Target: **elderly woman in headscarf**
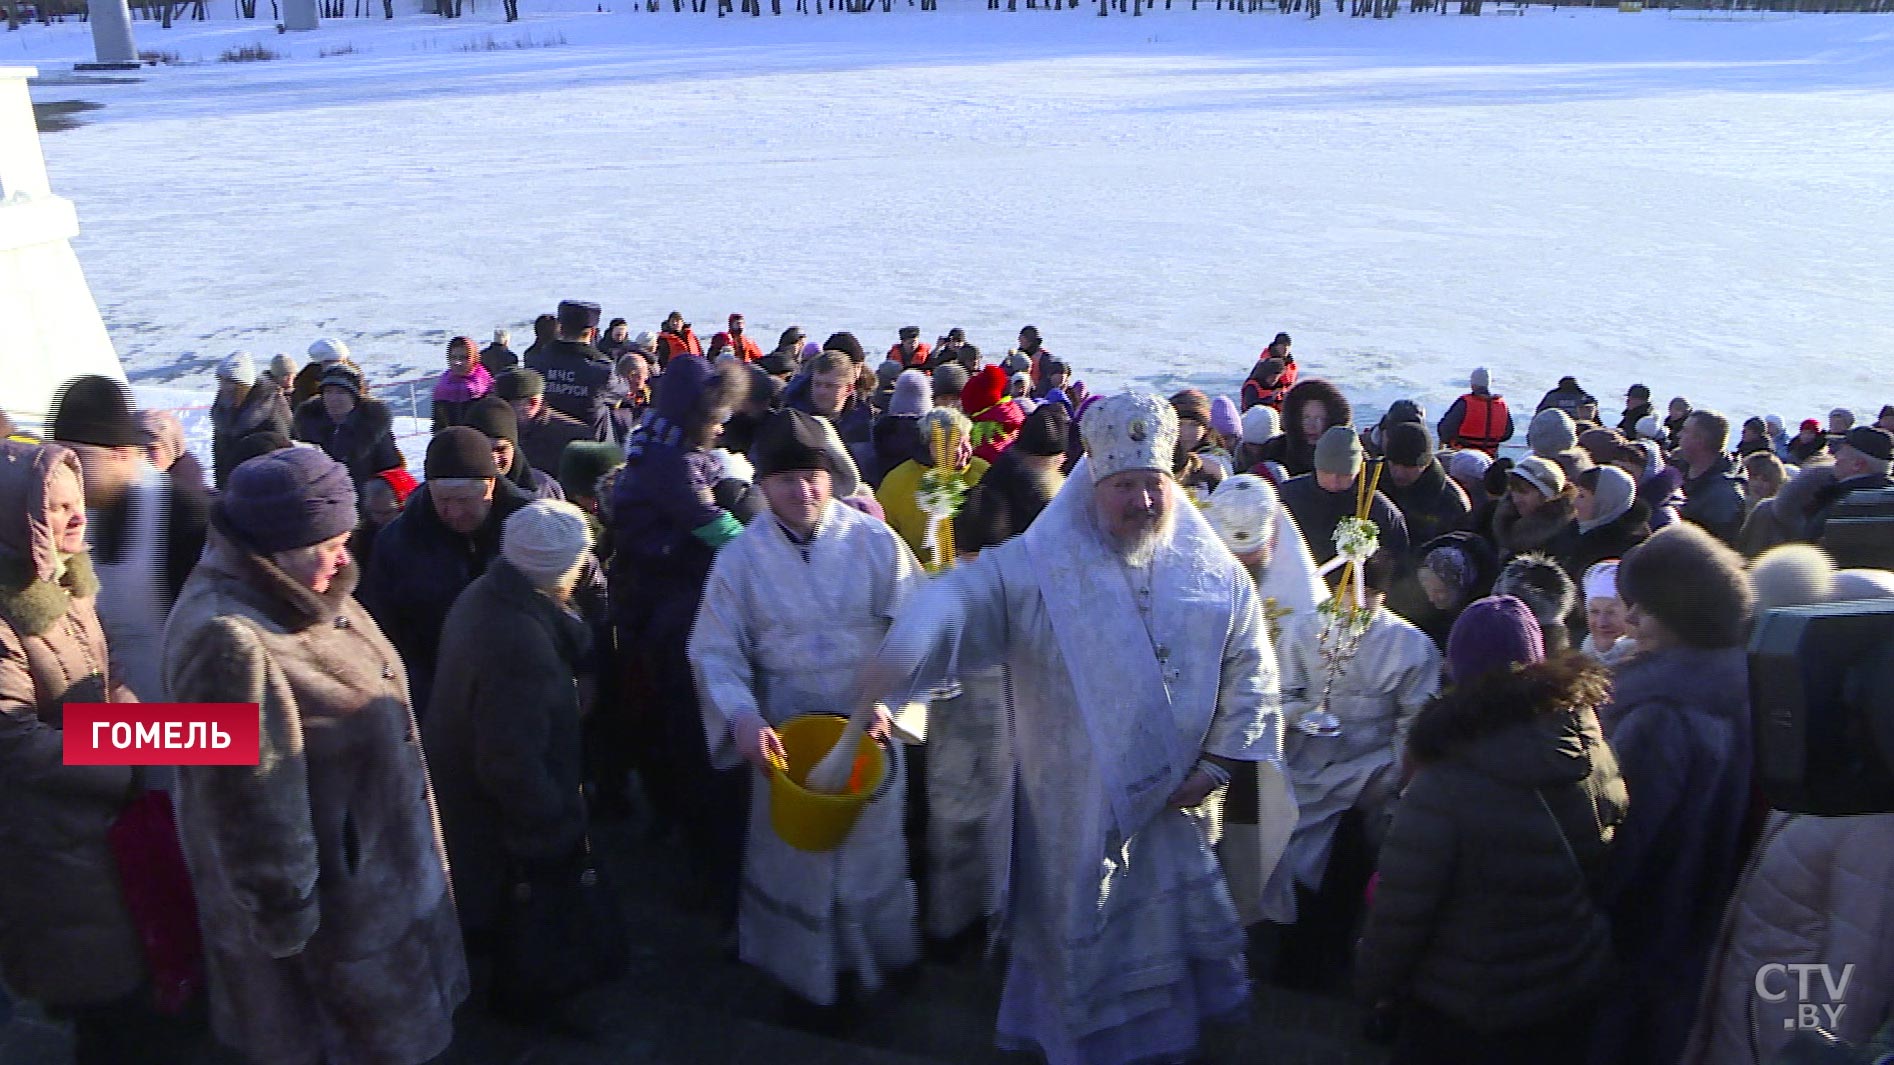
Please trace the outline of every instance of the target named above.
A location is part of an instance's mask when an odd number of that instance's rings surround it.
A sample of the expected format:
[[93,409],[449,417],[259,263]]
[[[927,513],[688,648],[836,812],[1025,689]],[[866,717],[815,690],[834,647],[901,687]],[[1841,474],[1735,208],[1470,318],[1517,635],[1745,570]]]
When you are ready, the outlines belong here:
[[1428,634],[1443,651],[1455,621],[1469,604],[1488,595],[1499,572],[1499,562],[1491,541],[1473,532],[1461,531],[1446,534],[1426,543],[1419,552],[1420,562],[1414,578],[1424,595],[1428,608],[1410,620]]
[[1581,580],[1592,565],[1606,559],[1620,558],[1651,535],[1647,508],[1637,497],[1636,483],[1630,475],[1616,466],[1596,466],[1580,473],[1576,482],[1575,514],[1578,522],[1576,539],[1570,552],[1560,560],[1569,576],[1576,582]]
[[0,977],[13,992],[74,1023],[78,1065],[161,1065],[189,1055],[177,1024],[155,1012],[141,942],[121,891],[120,872],[107,834],[123,809],[144,788],[141,773],[132,767],[67,765],[63,755],[63,723],[66,703],[136,701],[110,674],[108,648],[94,605],[99,588],[87,551],[81,466],[64,447],[0,441]]
[[353,596],[358,573],[345,545],[357,526],[356,489],[346,468],[313,448],[290,448],[255,457],[236,468],[213,511],[207,550],[173,609],[165,634],[166,690],[178,701],[258,704],[261,760],[254,766],[188,766],[180,771],[181,834],[194,873],[212,990],[211,1017],[219,1037],[256,1063],[415,1065],[441,1053],[451,1040],[453,1010],[467,994],[467,973],[431,791],[400,656]]

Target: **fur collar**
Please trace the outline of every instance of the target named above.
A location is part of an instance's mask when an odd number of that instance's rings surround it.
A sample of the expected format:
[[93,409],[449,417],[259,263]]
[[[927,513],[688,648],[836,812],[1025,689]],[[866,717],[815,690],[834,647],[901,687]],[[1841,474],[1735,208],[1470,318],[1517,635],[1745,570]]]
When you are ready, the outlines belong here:
[[29,565],[11,552],[0,553],[0,617],[24,635],[38,636],[44,634],[67,613],[74,599],[89,599],[97,594],[99,586],[88,555],[83,553],[69,557],[63,580],[57,583],[35,578]]
[[289,576],[268,557],[252,551],[233,534],[219,511],[213,509],[209,534],[211,564],[239,582],[248,594],[242,596],[287,630],[296,631],[335,617],[355,588],[359,576],[353,559],[333,579],[327,591],[319,594]]
[[1611,698],[1611,672],[1607,667],[1577,652],[1562,652],[1529,667],[1491,671],[1468,684],[1451,687],[1429,704],[1414,721],[1408,740],[1408,753],[1418,763],[1439,762],[1481,739],[1540,716],[1581,709],[1593,710],[1606,704]]
[[1569,527],[1575,528],[1575,491],[1569,487],[1564,492],[1548,501],[1530,516],[1521,515],[1509,497],[1501,498],[1494,520],[1495,537],[1505,553],[1516,554],[1545,548]]

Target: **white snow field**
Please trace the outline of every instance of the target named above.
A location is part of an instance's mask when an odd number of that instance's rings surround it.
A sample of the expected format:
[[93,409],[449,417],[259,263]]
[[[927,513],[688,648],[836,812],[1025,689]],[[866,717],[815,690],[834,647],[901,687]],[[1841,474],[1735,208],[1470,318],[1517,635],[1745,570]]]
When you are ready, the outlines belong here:
[[[980,0],[944,0],[942,11],[717,18],[571,0],[565,12],[528,0],[522,23],[501,24],[495,0],[455,24],[422,14],[331,22],[315,33],[282,35],[217,1],[209,23],[137,24],[141,48],[174,52],[186,64],[149,68],[136,84],[76,83],[67,64],[91,57],[86,27],[74,24],[0,33],[0,63],[40,63],[36,99],[103,103],[80,128],[43,137],[54,188],[77,202],[84,234],[76,244],[109,327],[135,381],[199,388],[231,349],[297,354],[317,335],[343,336],[382,381],[438,368],[444,339],[509,324],[523,346],[531,317],[564,297],[591,298],[646,329],[679,307],[706,338],[738,309],[767,349],[783,326],[855,331],[874,353],[912,322],[930,339],[959,324],[988,352],[1003,352],[1028,321],[1097,388],[1134,382],[1231,392],[1276,329],[1292,332],[1304,371],[1340,379],[1368,417],[1393,397],[1416,394],[1437,417],[1478,364],[1526,409],[1563,373],[1575,373],[1615,413],[1632,380],[1740,415],[1775,411],[1794,421],[1848,404],[1870,418],[1894,393],[1894,18],[1845,15],[1740,22],[1537,8],[1520,18],[1407,15],[1389,21],[1177,10],[1134,18],[1081,11],[989,12]],[[255,42],[286,53],[276,62],[218,63],[222,50]]]

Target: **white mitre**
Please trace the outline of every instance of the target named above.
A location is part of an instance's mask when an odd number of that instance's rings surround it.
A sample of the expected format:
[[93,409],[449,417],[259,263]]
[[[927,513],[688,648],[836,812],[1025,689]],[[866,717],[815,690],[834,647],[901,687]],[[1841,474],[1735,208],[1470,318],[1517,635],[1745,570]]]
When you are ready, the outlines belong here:
[[1129,392],[1106,397],[1091,405],[1082,418],[1080,431],[1094,482],[1128,470],[1157,470],[1168,474],[1173,470],[1174,452],[1179,433],[1175,411],[1167,401],[1151,393]]
[[1264,479],[1251,474],[1238,474],[1223,480],[1211,494],[1205,513],[1211,526],[1233,553],[1241,555],[1253,552],[1269,543],[1276,521],[1278,498],[1274,488]]

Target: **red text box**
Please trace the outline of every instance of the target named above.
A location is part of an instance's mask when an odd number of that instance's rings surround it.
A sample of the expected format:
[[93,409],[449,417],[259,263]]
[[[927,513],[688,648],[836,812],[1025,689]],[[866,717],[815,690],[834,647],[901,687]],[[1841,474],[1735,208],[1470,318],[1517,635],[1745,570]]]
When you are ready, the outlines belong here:
[[260,756],[260,716],[258,704],[224,703],[66,703],[62,722],[65,765],[179,766],[184,765],[257,766]]

